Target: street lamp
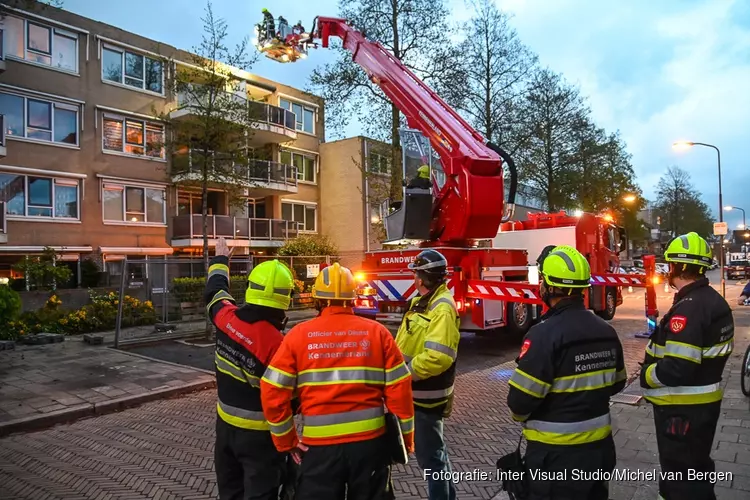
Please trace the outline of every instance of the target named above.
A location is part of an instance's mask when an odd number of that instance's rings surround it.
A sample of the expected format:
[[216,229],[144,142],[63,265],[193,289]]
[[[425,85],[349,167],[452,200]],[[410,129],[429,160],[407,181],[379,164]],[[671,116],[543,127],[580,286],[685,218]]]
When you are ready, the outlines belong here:
[[734,206],[725,206],[724,209],[726,211],[736,210],[740,210],[742,213],[742,218],[743,222],[742,223],[743,229],[747,229],[746,222],[746,213],[744,209],[740,207]]
[[628,194],[623,196],[623,201],[627,203],[632,203],[636,201],[637,200],[637,196],[633,194]]
[[[680,141],[673,143],[673,148],[677,150],[689,149],[694,146],[701,146],[714,149],[717,153],[718,181],[719,222],[723,222],[723,204],[722,191],[721,168],[721,158],[719,148],[713,145],[705,143],[688,141]],[[726,297],[725,269],[725,256],[723,250],[720,255],[721,290],[722,294],[722,297]]]

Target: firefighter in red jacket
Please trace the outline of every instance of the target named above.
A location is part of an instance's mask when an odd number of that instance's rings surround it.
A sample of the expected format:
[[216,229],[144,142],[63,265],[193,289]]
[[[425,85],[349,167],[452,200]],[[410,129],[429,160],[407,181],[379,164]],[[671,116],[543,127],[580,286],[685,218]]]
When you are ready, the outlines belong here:
[[261,407],[260,378],[283,340],[282,331],[286,323],[285,310],[289,307],[293,281],[291,271],[278,260],[264,262],[254,267],[249,277],[244,306],[238,307],[229,292],[229,251],[224,240],[220,239],[216,246],[216,256],[210,262],[205,294],[208,315],[216,328],[215,366],[218,397],[215,452],[215,466],[220,500],[278,500],[279,489],[284,481],[286,455],[276,451]]
[[[410,374],[390,332],[379,323],[354,315],[351,306],[355,296],[355,282],[350,270],[335,263],[322,270],[316,280],[312,294],[321,310],[319,317],[297,325],[287,334],[261,380],[263,410],[270,425],[273,440],[279,452],[291,452],[300,465],[296,500],[388,499],[393,497],[390,478],[391,456],[387,439],[384,406],[399,419],[407,451],[413,451],[414,415]],[[298,390],[304,424],[301,443],[295,428],[290,400]]]

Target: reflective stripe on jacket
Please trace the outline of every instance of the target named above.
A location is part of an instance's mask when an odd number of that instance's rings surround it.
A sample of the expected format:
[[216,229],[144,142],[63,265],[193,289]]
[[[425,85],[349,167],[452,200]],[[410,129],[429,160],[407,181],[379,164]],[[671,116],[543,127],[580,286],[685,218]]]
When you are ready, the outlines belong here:
[[707,278],[703,278],[684,287],[675,294],[673,305],[660,322],[647,344],[644,367],[641,373],[641,385],[644,389],[644,398],[655,405],[691,405],[721,402],[723,394],[720,384],[725,364],[734,347],[734,322],[731,308],[720,294],[710,286]]
[[297,325],[288,333],[261,380],[261,390],[264,413],[269,423],[273,440],[279,451],[289,451],[300,442],[295,428],[290,401],[293,393],[298,392],[304,425],[302,439],[305,444],[324,445],[369,440],[385,433],[385,407],[399,418],[407,449],[413,447],[414,414],[409,371],[388,330],[377,322],[356,316],[349,307],[325,307],[319,317]]
[[564,299],[550,309],[527,334],[517,361],[517,366],[509,382],[508,405],[513,419],[524,423],[524,435],[527,440],[550,445],[577,445],[600,441],[611,436],[609,398],[623,389],[626,382],[623,349],[616,332],[608,323],[587,310],[580,299]]
[[215,367],[218,399],[217,414],[226,423],[239,428],[261,431],[269,431],[269,426],[262,412],[260,389],[260,378],[264,373],[266,365],[281,344],[283,336],[275,327],[266,321],[248,322],[237,316],[242,310],[235,305],[235,300],[229,293],[229,270],[227,257],[214,257],[210,263],[205,296],[209,318],[216,327]]
[[453,395],[458,344],[460,339],[458,314],[452,295],[445,284],[441,284],[433,293],[412,299],[409,310],[405,315],[396,336],[396,342],[409,366],[413,380],[414,405],[421,411],[435,412],[447,414]]

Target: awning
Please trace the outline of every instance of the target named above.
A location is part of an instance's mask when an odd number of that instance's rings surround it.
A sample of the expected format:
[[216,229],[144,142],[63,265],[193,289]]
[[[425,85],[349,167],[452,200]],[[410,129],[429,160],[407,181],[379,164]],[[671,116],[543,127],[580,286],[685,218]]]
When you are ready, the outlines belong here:
[[106,256],[107,254],[124,255],[151,255],[156,256],[171,255],[174,250],[170,247],[163,248],[155,247],[99,247],[100,252]]
[[[0,253],[21,254],[38,254],[43,252],[45,248],[44,246],[14,246],[0,245]],[[59,253],[89,253],[93,251],[92,246],[51,246],[52,249]]]

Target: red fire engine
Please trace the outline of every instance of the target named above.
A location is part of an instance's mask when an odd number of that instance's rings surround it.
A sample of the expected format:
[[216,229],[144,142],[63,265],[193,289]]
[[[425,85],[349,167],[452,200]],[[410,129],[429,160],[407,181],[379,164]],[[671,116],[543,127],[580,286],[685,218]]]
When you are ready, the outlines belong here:
[[[414,296],[413,275],[406,267],[424,247],[435,248],[445,255],[449,264],[448,282],[461,315],[463,330],[482,331],[503,327],[521,333],[528,329],[542,306],[537,282],[529,282],[529,263],[538,257],[525,246],[506,246],[506,233],[497,231],[513,217],[518,174],[512,158],[498,146],[488,142],[455,111],[379,43],[368,39],[344,19],[317,17],[310,33],[303,41],[293,37],[286,40],[281,48],[277,39],[270,51],[268,40],[260,40],[257,46],[269,58],[283,62],[294,61],[319,43],[328,48],[330,37],[338,37],[357,63],[405,116],[409,128],[401,131],[405,185],[402,200],[389,202],[383,208],[383,221],[387,237],[385,243],[402,249],[368,252],[357,274],[363,285],[358,311],[382,319],[399,319],[410,298]],[[645,286],[641,278],[610,273],[615,269],[599,266],[600,244],[588,244],[590,237],[603,242],[604,229],[578,229],[581,220],[572,225],[585,243],[575,244],[594,251],[597,272],[607,270],[591,278],[615,285]],[[546,224],[543,216],[507,228],[526,235],[535,235],[533,225]],[[412,184],[418,168],[429,166],[431,186]],[[510,183],[507,203],[504,199],[503,165],[508,168]],[[596,309],[605,292],[606,288],[597,287],[590,300]],[[565,244],[547,231],[546,244]],[[562,224],[564,218],[559,215],[547,215]],[[491,240],[499,238],[502,248],[491,244]]]

